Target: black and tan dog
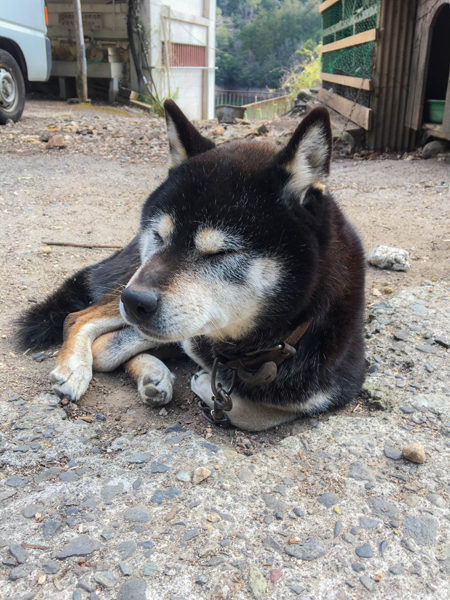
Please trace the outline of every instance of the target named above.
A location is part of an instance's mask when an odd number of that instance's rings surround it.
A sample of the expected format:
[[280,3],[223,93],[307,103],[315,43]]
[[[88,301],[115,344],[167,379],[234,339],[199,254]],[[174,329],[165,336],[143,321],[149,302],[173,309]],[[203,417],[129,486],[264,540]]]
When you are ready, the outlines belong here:
[[[94,369],[107,372],[123,364],[136,381],[142,400],[156,407],[171,401],[173,377],[164,363],[147,351],[169,344],[177,343],[203,369],[192,378],[192,389],[212,410],[213,420],[222,421],[225,412],[232,424],[247,430],[262,430],[298,417],[345,404],[358,394],[364,375],[363,318],[364,260],[359,238],[326,189],[324,180],[330,168],[331,134],[328,111],[315,108],[299,126],[283,150],[262,142],[231,142],[218,147],[200,134],[171,100],[165,104],[172,164],[167,180],[152,193],[143,206],[140,233],[127,247],[100,263],[80,271],[68,280],[48,299],[25,314],[18,334],[23,347],[38,348],[61,341],[64,327],[64,343],[51,377],[56,393],[76,401],[86,392]],[[213,408],[211,385],[217,402]]]

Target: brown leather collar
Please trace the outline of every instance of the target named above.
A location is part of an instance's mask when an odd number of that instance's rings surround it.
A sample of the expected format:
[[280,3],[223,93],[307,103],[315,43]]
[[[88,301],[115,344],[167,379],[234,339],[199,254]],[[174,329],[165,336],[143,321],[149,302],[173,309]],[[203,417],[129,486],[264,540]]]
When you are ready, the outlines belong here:
[[[312,323],[313,318],[297,327],[284,341],[273,347],[246,353],[236,356],[219,356],[215,358],[211,375],[211,386],[213,405],[213,409],[201,400],[199,404],[203,414],[208,421],[222,427],[230,427],[230,421],[226,415],[232,408],[233,404],[231,394],[234,388],[237,377],[250,386],[263,386],[268,384],[276,378],[278,371],[278,366],[288,359],[296,354],[295,346],[307,331]],[[217,381],[219,367],[231,369],[233,373],[230,389],[225,390],[221,383]]]
[[261,385],[266,385],[274,380],[277,376],[278,366],[288,359],[295,355],[296,351],[295,346],[305,334],[309,328],[312,322],[312,318],[298,326],[286,339],[275,346],[246,353],[236,356],[225,356],[219,357],[219,362],[221,366],[236,371],[239,378],[247,384],[256,386]]

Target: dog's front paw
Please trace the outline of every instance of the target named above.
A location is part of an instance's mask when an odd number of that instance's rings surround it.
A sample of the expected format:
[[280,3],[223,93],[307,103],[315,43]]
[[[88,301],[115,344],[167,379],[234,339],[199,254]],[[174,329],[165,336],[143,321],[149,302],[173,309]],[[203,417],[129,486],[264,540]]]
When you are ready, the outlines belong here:
[[205,370],[201,370],[192,376],[191,381],[191,390],[205,403],[212,408],[214,405],[212,398],[211,381],[211,377],[209,373]]
[[89,366],[79,363],[72,366],[62,365],[57,366],[50,374],[50,380],[53,385],[52,387],[56,394],[62,398],[67,398],[76,403],[86,391],[92,378],[92,370]]
[[148,370],[140,375],[137,382],[138,392],[142,400],[148,405],[154,407],[162,406],[167,404],[172,400],[173,390],[173,386],[174,376],[164,364],[164,369],[154,369]]

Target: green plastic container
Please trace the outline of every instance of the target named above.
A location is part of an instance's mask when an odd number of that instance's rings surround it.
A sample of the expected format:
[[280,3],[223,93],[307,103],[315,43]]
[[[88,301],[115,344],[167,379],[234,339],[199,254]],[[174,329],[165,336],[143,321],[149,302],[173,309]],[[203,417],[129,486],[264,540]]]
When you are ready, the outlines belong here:
[[442,123],[443,121],[444,110],[445,100],[438,100],[428,99],[427,101],[428,113],[428,117],[430,122],[435,123]]

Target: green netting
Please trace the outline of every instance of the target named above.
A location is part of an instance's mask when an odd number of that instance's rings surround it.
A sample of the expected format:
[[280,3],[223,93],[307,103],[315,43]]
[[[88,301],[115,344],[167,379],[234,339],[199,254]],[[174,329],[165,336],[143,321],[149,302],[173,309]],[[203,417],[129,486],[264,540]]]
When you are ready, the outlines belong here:
[[[339,0],[322,13],[323,23],[323,44],[325,45],[377,27],[379,4],[380,0]],[[372,71],[374,41],[365,43],[322,54],[322,71],[327,73],[340,74],[370,79]]]
[[340,74],[367,79],[371,79],[372,62],[373,56],[374,42],[370,42],[364,44],[322,54],[322,72],[327,73]]

